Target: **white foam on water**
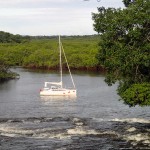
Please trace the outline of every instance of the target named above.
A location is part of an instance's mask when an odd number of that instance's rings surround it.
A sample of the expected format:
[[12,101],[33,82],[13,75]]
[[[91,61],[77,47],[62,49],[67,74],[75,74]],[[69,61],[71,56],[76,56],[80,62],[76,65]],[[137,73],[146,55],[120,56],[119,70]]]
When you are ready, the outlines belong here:
[[73,118],[73,122],[78,126],[82,126],[84,123],[78,118]]
[[66,150],[66,148],[57,148],[59,149],[55,149],[58,150]]
[[132,127],[128,129],[127,128],[127,132],[132,132],[136,131],[136,128]]
[[73,122],[77,122],[81,120],[78,118],[73,118]]
[[1,133],[0,135],[10,137],[18,137],[18,135],[9,133],[10,134],[5,133]]
[[68,129],[67,132],[68,134],[73,135],[86,135],[91,134],[95,135],[100,134],[94,130],[86,130],[79,126],[80,127],[77,127],[73,129]]
[[44,129],[28,130],[16,128],[14,127],[0,127],[0,133],[1,131],[0,135],[6,136],[9,137],[19,137],[26,136],[30,137],[27,135],[31,135],[31,137],[38,138],[52,138],[63,139],[70,138],[70,136],[64,133],[50,133],[51,129],[46,129],[48,128]]
[[56,132],[51,133],[51,131],[55,130],[51,128],[48,128],[37,129],[33,130],[35,129],[32,130],[20,128],[16,126],[12,126],[7,124],[0,124],[0,135],[6,136],[9,137],[20,137],[25,136],[37,138],[55,138],[62,139],[71,138],[69,137],[71,136],[66,133],[54,133]]
[[34,130],[34,133],[37,134],[43,132],[41,133],[45,132],[49,132],[55,129],[49,128],[40,128],[42,129],[38,129]]
[[68,129],[67,132],[69,135],[102,135],[106,134],[111,135],[115,135],[119,136],[115,131],[111,131],[99,132],[95,130],[91,129],[92,130],[88,129],[84,129],[83,127],[77,126],[77,127],[72,129]]
[[64,139],[70,139],[71,137],[71,136],[64,133],[61,133],[57,134],[53,134],[55,135],[48,137],[51,138]]
[[22,136],[32,134],[35,132],[33,130],[29,130],[23,129],[16,127],[9,126],[8,124],[2,124],[1,123],[0,128],[1,135],[4,135],[10,137]]
[[34,120],[34,123],[40,123],[40,120]]
[[125,135],[124,138],[129,141],[134,141],[138,142],[142,141],[143,143],[150,144],[150,138],[148,134],[141,133],[139,134],[129,135]]
[[142,143],[146,144],[150,144],[150,140],[146,140]]
[[42,139],[40,138],[48,138],[55,139],[53,138],[62,139],[69,139],[72,137],[64,133],[38,133],[40,134],[35,134],[31,137]]
[[150,123],[150,120],[139,118],[132,118],[120,119],[116,118],[109,121],[123,122],[136,123]]
[[78,126],[82,126],[84,124],[82,122],[81,122],[74,123]]
[[[72,136],[77,135],[102,135],[106,134],[111,135],[115,135],[119,136],[118,135],[117,133],[113,131],[99,132],[95,130],[91,129],[92,130],[84,128],[81,126],[77,126],[74,128],[66,130],[68,132],[63,131],[62,133],[52,133],[48,132],[47,128],[45,132],[41,133],[42,130],[40,130],[39,132],[35,132],[33,136],[31,137],[40,138],[50,138],[65,139],[71,139]],[[44,131],[44,128],[43,130]]]

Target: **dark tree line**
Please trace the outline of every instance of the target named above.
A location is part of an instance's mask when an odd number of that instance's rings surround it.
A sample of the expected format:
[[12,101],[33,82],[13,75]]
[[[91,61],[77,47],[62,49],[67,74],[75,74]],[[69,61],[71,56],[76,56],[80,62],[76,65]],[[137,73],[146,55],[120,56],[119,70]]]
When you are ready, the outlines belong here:
[[29,41],[30,37],[31,36],[23,36],[16,34],[18,35],[14,35],[10,33],[2,31],[0,31],[0,43],[15,43],[13,42],[17,43],[21,43],[24,42]]

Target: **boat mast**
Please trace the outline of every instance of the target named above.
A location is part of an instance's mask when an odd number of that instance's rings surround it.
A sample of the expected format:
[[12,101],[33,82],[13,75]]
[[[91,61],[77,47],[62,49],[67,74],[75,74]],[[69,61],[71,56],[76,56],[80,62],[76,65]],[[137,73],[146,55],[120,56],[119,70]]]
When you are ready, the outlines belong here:
[[59,37],[59,45],[60,57],[60,72],[61,84],[61,89],[62,87],[62,65],[61,52],[61,47],[60,34]]

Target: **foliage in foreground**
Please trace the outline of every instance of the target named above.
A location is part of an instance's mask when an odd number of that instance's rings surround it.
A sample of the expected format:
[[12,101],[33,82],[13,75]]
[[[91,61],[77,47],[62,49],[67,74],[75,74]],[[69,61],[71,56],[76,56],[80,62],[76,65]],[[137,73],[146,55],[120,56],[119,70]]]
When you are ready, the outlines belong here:
[[143,83],[139,84],[134,84],[123,92],[122,95],[123,100],[124,98],[125,103],[129,104],[129,102],[131,106],[133,106],[137,104],[139,104],[141,106],[150,105],[150,100],[149,102],[150,96],[150,84],[146,83]]
[[120,9],[110,8],[106,9],[103,7],[98,8],[98,13],[93,13],[94,27],[95,31],[101,34],[101,40],[98,56],[99,63],[105,67],[108,71],[106,81],[110,86],[117,81],[119,81],[119,85],[118,92],[121,97],[124,101],[124,102],[130,106],[141,105],[139,106],[150,105],[150,16],[150,1],[144,0],[138,0],[132,1],[128,0],[124,0],[125,5],[129,7],[124,9]]

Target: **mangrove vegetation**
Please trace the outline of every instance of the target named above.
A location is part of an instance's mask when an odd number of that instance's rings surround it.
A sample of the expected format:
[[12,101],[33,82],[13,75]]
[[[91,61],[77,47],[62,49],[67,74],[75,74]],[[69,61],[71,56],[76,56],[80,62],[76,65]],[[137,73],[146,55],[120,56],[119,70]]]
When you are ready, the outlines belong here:
[[[39,69],[59,69],[59,57],[58,40],[58,36],[25,36],[13,35],[5,32],[1,32],[1,35],[4,34],[1,38],[3,42],[0,43],[0,60],[1,65],[6,66],[8,66],[5,68],[9,68],[11,66],[21,66],[26,68]],[[93,35],[89,36],[62,36],[62,41],[69,64],[72,69],[94,70],[96,70],[100,69],[99,64],[98,66],[98,61],[95,57],[98,51],[98,46],[97,44],[99,40],[99,36],[97,35]],[[63,65],[64,70],[66,68],[66,64],[65,59],[61,59],[64,60]],[[19,42],[16,41],[19,41],[14,38],[18,38],[19,36],[20,38]],[[10,71],[8,71],[6,69],[5,73]],[[3,68],[2,71],[0,72],[4,72]],[[5,76],[5,74],[2,75]],[[14,40],[9,40],[12,39]]]

